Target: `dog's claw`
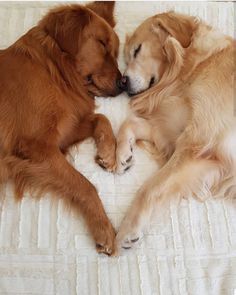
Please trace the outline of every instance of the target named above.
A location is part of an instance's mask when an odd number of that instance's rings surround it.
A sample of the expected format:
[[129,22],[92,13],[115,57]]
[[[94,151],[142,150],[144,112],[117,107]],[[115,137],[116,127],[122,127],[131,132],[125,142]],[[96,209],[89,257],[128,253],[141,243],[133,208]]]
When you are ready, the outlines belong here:
[[103,245],[97,243],[96,246],[96,250],[97,248],[98,253],[103,253],[109,256],[111,256],[112,252],[112,249],[108,248]]
[[130,166],[127,167],[123,170],[126,171],[130,169],[132,167]]
[[98,164],[102,169],[106,170],[106,168],[103,164],[99,163]]
[[138,238],[134,239],[131,240],[132,243],[134,243],[138,241],[139,240],[139,236]]
[[131,145],[130,144],[122,143],[121,144],[117,146],[117,163],[116,172],[117,170],[118,174],[121,174],[128,170],[132,166],[134,162],[134,158],[132,153],[133,151],[133,149]]
[[109,163],[105,161],[99,156],[97,155],[95,158],[96,163],[103,169],[109,172],[113,171],[114,170],[114,166],[113,168],[114,164],[113,166],[110,165],[109,167]]
[[132,159],[132,154],[126,161],[126,163],[129,163]]

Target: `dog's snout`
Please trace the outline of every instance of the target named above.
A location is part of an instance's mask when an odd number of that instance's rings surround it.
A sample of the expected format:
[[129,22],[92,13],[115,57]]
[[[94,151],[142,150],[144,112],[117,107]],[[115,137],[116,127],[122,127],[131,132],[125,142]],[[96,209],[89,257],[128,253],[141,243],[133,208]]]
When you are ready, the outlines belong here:
[[126,86],[128,83],[128,78],[129,80],[128,76],[123,76],[121,79],[121,81],[122,85]]
[[118,82],[118,87],[123,90],[126,91],[127,91],[128,88],[129,78],[128,76],[123,76]]

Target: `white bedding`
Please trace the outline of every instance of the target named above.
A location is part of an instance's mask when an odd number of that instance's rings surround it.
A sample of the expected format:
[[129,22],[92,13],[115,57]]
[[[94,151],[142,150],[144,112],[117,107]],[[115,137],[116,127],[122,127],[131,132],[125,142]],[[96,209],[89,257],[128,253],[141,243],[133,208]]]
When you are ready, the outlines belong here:
[[[51,203],[49,195],[37,202],[26,195],[22,202],[15,203],[10,185],[1,192],[0,209],[0,294],[41,294],[118,295],[155,295],[186,295],[236,295],[236,202],[211,199],[202,204],[194,200],[183,200],[179,206],[173,202],[165,213],[160,209],[148,235],[137,250],[124,250],[118,258],[111,258],[97,254],[90,236],[82,219],[65,211],[60,201]],[[151,158],[143,151],[137,148],[134,150],[136,162],[132,169],[122,176],[107,173],[94,163],[95,148],[93,140],[88,140],[72,150],[70,160],[90,181],[96,185],[108,215],[117,229],[137,190],[144,181],[157,167]],[[116,29],[123,45],[126,32],[132,31],[143,19],[156,13],[172,9],[200,16],[227,34],[233,35],[234,23],[234,8],[231,2],[120,2],[116,6],[117,25]],[[22,3],[2,2],[0,6],[0,48],[6,47],[35,23],[53,3],[45,2],[26,2]],[[110,99],[97,99],[98,112],[105,113],[110,119],[116,133],[128,110],[128,98],[123,94],[116,98]],[[124,68],[121,50],[119,67]]]

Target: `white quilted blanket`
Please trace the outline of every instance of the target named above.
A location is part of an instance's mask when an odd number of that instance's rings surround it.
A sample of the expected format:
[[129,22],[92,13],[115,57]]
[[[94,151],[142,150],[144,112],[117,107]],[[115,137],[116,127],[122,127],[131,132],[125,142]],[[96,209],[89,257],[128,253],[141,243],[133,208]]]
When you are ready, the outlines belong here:
[[[72,294],[87,295],[106,294],[141,295],[169,295],[236,295],[236,203],[220,200],[209,200],[204,203],[200,203],[193,200],[183,200],[180,205],[172,203],[165,214],[160,210],[157,217],[143,243],[135,250],[124,250],[119,257],[114,258],[98,255],[83,221],[80,217],[65,212],[60,202],[52,204],[48,196],[37,202],[26,195],[22,202],[15,203],[10,185],[1,192],[0,207],[0,294],[58,294],[63,295]],[[136,147],[135,154],[136,162],[134,167],[123,176],[106,173],[94,163],[95,148],[93,140],[88,140],[72,150],[70,159],[77,168],[95,184],[99,192],[107,213],[117,229],[138,188],[153,171],[157,167],[145,152]],[[234,23],[234,4],[230,2],[119,2],[116,7],[117,23],[116,29],[120,37],[122,47],[126,32],[131,31],[147,17],[159,12],[173,9],[199,16],[228,34],[233,35]],[[0,7],[0,48],[6,47],[35,23],[53,3],[45,2],[1,2]],[[128,99],[124,94],[112,99],[97,99],[98,111],[108,115],[116,133],[127,112]],[[124,68],[121,50],[119,67]]]

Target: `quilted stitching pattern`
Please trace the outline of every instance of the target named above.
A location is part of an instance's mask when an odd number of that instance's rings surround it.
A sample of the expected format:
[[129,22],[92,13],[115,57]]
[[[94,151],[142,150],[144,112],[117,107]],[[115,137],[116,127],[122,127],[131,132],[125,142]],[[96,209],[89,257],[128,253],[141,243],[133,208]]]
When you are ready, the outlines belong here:
[[[142,245],[135,250],[122,252],[120,257],[112,258],[97,255],[92,241],[82,219],[65,211],[60,201],[52,203],[49,196],[37,201],[26,195],[22,202],[15,204],[10,184],[1,191],[0,212],[0,294],[74,294],[85,295],[90,294],[159,295],[200,295],[232,295],[236,286],[236,212],[235,203],[221,200],[209,200],[204,203],[200,203],[193,200],[183,200],[180,205],[172,203],[165,211],[161,208]],[[96,185],[107,213],[117,228],[137,190],[143,182],[157,167],[145,152],[137,148],[135,150],[135,166],[123,176],[106,173],[94,163],[95,148],[93,140],[88,140],[78,147],[73,149],[69,158],[73,165]],[[131,2],[119,2],[116,7],[117,23],[116,29],[121,39],[121,46],[123,46],[126,32],[132,31],[145,18],[156,13],[172,9],[199,16],[228,34],[233,35],[234,23],[234,4],[229,2]],[[55,3],[43,2],[14,3],[6,2],[0,4],[0,48],[6,47],[30,27]],[[114,99],[97,99],[98,111],[110,117],[115,133],[128,113],[128,99],[124,94]],[[121,52],[119,60],[122,70],[124,66]]]

